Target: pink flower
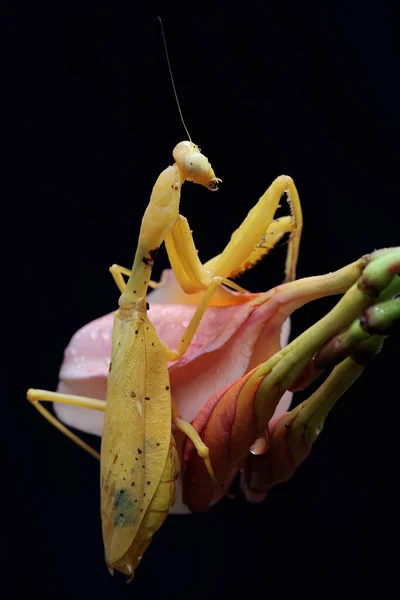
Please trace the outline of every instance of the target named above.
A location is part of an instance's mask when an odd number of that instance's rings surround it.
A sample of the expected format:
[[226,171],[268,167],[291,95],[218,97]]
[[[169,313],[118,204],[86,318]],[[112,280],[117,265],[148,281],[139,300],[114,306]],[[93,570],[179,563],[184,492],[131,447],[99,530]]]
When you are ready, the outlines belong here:
[[[172,395],[183,419],[192,422],[210,398],[226,386],[245,375],[252,369],[267,359],[289,341],[290,321],[282,318],[272,327],[265,324],[271,316],[266,304],[254,304],[261,294],[247,294],[239,299],[241,303],[231,306],[223,305],[227,298],[238,297],[236,293],[225,289],[220,290],[213,298],[213,305],[208,308],[189,348],[183,357],[177,361],[168,363]],[[75,333],[65,351],[59,377],[58,392],[105,399],[111,350],[113,312],[89,323]],[[177,284],[172,271],[168,270],[163,273],[164,286],[151,292],[148,297],[150,308],[148,314],[161,340],[175,349],[197,306],[200,295],[189,296],[183,293]],[[101,436],[104,413],[63,404],[55,404],[54,409],[59,419],[69,426],[84,432]],[[290,406],[292,393],[286,392],[277,406],[274,417],[282,415]]]
[[[204,316],[188,350],[180,360],[168,364],[172,395],[184,419],[191,422],[209,448],[211,463],[219,481],[227,488],[238,472],[242,471],[242,489],[250,501],[261,501],[272,485],[289,478],[310,452],[313,441],[299,434],[289,440],[288,436],[299,410],[288,411],[292,396],[291,391],[308,385],[319,371],[301,361],[300,377],[294,373],[288,384],[274,383],[262,397],[262,404],[256,406],[257,391],[261,383],[269,377],[268,365],[281,360],[282,354],[267,362],[288,343],[290,314],[306,303],[328,295],[343,294],[356,282],[365,264],[360,260],[337,272],[280,285],[263,294],[239,294],[222,287],[218,290]],[[60,374],[59,391],[105,399],[111,346],[113,315],[109,314],[85,326],[74,335],[66,351]],[[170,270],[164,273],[165,286],[149,294],[149,316],[161,339],[171,346],[176,347],[198,304],[200,296],[187,296],[179,288]],[[212,483],[202,460],[193,449],[191,441],[186,440],[183,450],[183,491],[185,504],[194,510],[206,510],[222,496],[221,491]],[[71,426],[84,431],[101,435],[103,414],[65,405],[55,405],[59,419]],[[306,361],[311,361],[314,352],[330,339],[336,324],[340,329],[347,324],[336,317],[331,318],[330,326],[319,330],[321,335],[309,334],[310,343],[304,355]],[[287,353],[289,367],[294,357]]]

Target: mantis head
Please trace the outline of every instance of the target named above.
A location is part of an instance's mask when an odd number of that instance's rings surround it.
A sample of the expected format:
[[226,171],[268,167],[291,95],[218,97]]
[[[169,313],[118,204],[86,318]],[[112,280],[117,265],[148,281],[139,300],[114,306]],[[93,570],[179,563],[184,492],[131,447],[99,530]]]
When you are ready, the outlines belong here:
[[207,158],[201,153],[199,148],[193,143],[189,141],[184,141],[177,144],[173,151],[173,156],[182,174],[182,179],[190,181],[204,186],[213,191],[218,190],[218,185],[222,180],[216,177],[214,172]]

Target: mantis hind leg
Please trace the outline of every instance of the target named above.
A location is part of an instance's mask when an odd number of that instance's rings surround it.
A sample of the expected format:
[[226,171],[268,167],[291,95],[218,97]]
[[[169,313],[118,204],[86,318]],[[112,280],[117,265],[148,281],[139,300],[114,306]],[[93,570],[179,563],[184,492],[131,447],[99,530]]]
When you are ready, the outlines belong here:
[[27,399],[42,415],[42,416],[62,433],[84,450],[100,461],[100,454],[75,434],[52,414],[49,410],[42,406],[41,402],[57,402],[96,410],[104,412],[105,408],[105,401],[89,398],[71,395],[62,394],[39,389],[29,389],[27,393]]

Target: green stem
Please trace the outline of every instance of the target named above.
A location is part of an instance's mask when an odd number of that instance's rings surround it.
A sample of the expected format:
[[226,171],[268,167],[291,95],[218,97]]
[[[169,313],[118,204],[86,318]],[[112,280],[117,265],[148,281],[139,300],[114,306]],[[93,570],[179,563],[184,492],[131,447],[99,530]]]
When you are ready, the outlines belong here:
[[297,407],[292,411],[297,414],[296,418],[292,421],[287,439],[288,446],[294,453],[298,442],[298,438],[301,437],[304,443],[309,446],[312,445],[322,430],[326,418],[338,400],[360,376],[363,372],[365,367],[356,363],[350,356],[337,365],[329,376],[321,385],[314,394]]
[[353,285],[328,314],[293,341],[256,370],[244,387],[242,393],[245,393],[245,387],[253,385],[254,378],[263,378],[257,390],[255,401],[255,410],[258,426],[266,429],[270,416],[270,410],[265,409],[266,403],[270,406],[275,405],[301,372],[317,351],[340,331],[345,328],[361,314],[378,297],[380,292],[390,284],[395,273],[400,272],[400,249],[396,248],[387,251],[371,254],[369,261],[357,282]]
[[335,336],[317,352],[314,358],[314,367],[321,370],[332,367],[340,362],[347,356],[353,352],[360,344],[370,339],[371,335],[377,335],[384,336],[389,335],[393,326],[396,321],[400,320],[400,297],[389,300],[383,301],[367,308],[360,317],[356,320],[347,328]]
[[[291,422],[290,429],[287,439],[288,446],[292,453],[296,452],[300,437],[305,445],[311,446],[314,442],[323,428],[324,423],[329,413],[341,397],[360,376],[363,372],[367,363],[379,352],[383,339],[379,336],[373,336],[368,341],[361,344],[354,355],[348,357],[335,367],[328,377],[314,393],[291,412],[295,417]],[[359,353],[363,353],[363,362],[356,359]]]

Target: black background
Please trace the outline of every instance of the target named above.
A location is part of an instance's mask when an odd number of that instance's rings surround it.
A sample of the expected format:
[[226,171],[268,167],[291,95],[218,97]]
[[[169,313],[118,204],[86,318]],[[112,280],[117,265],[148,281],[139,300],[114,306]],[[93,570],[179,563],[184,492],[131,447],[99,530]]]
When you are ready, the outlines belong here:
[[[113,262],[131,266],[141,217],[157,174],[171,162],[173,145],[186,138],[173,97],[158,21],[136,9],[128,14],[5,17],[2,21],[4,122],[6,127],[4,173],[7,186],[3,200],[4,290],[7,355],[2,365],[6,376],[3,421],[3,583],[7,597],[82,598],[86,597],[211,598],[278,592],[285,597],[294,587],[308,594],[324,593],[336,583],[361,592],[377,583],[381,594],[395,574],[391,544],[396,542],[397,516],[389,505],[395,494],[398,457],[396,421],[398,342],[393,336],[362,378],[337,405],[311,455],[291,481],[272,490],[265,503],[255,507],[242,500],[223,501],[206,515],[169,518],[152,542],[131,586],[126,586],[122,577],[110,577],[104,565],[99,516],[98,464],[49,426],[24,399],[27,387],[55,388],[63,351],[72,334],[85,323],[116,308],[118,294],[107,268]],[[299,277],[330,272],[377,248],[399,244],[398,216],[399,96],[396,85],[398,64],[398,14],[381,2],[373,8],[346,2],[315,5],[283,1],[267,4],[262,15],[229,9],[204,16],[162,14],[180,102],[193,140],[198,143],[224,182],[217,194],[185,184],[180,210],[189,219],[202,260],[217,254],[263,191],[282,172],[293,176],[301,197],[305,222],[298,272]],[[283,245],[243,280],[253,291],[265,290],[282,280],[285,249]],[[304,308],[292,319],[295,336],[332,306],[332,300]],[[167,265],[165,253],[160,253],[153,272],[157,278]]]

